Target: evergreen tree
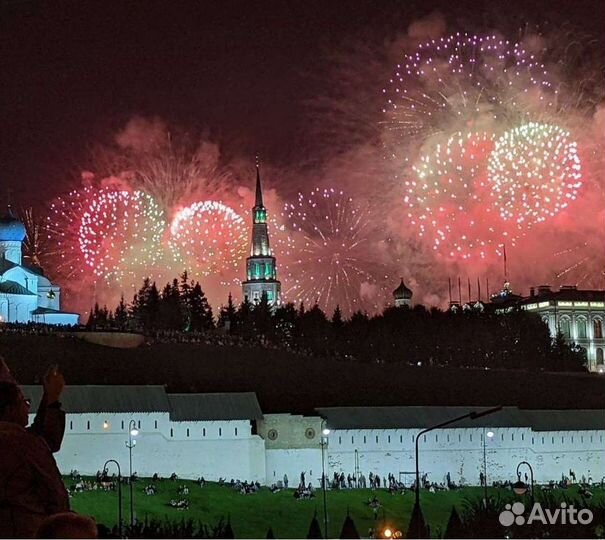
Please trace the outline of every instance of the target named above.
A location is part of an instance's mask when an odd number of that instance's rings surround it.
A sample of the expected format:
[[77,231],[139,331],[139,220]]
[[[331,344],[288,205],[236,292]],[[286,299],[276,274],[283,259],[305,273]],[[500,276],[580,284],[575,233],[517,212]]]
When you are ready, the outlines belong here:
[[252,316],[252,311],[253,307],[247,296],[246,296],[238,308],[236,322],[237,320],[237,332],[244,337],[248,339],[254,335],[254,330]]
[[190,294],[190,310],[191,329],[197,331],[209,330],[214,328],[214,322],[212,309],[198,281],[192,288]]
[[222,306],[220,311],[219,318],[217,322],[217,327],[222,328],[228,328],[230,332],[235,329],[236,323],[237,311],[233,301],[231,293],[229,293],[228,297],[228,301],[226,306]]
[[354,522],[350,515],[348,511],[344,521],[339,538],[342,539],[359,539],[360,537]]
[[333,313],[332,320],[331,319],[332,327],[337,330],[338,330],[343,327],[344,324],[341,311],[339,305],[337,305]]
[[180,275],[180,296],[183,322],[185,331],[191,330],[192,295],[193,283],[194,282],[188,283],[188,274],[186,270]]
[[323,539],[320,526],[318,521],[316,512],[315,512],[312,519],[310,523],[309,529],[306,538],[309,539]]
[[451,539],[457,539],[466,538],[468,535],[465,533],[463,525],[455,506],[453,506],[450,515],[446,528],[444,538]]
[[162,291],[159,309],[159,324],[162,328],[170,330],[183,330],[183,317],[181,299],[178,282],[175,278],[172,283],[167,283]]
[[125,303],[123,292],[121,295],[120,301],[115,311],[114,318],[115,324],[118,329],[122,331],[126,329],[128,324],[128,308]]
[[430,538],[429,530],[424,518],[420,505],[415,502],[413,507],[408,530],[406,538],[422,539],[426,538]]
[[253,323],[257,335],[262,336],[266,336],[270,333],[272,325],[272,313],[271,306],[268,301],[267,293],[263,291],[260,301],[253,307],[252,314]]

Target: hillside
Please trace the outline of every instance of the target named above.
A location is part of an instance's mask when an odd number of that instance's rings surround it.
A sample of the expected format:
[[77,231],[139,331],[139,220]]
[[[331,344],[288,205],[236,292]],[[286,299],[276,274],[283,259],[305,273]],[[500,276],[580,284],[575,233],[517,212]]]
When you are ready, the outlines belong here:
[[0,335],[0,353],[22,384],[35,384],[48,365],[58,362],[69,384],[166,384],[169,391],[190,392],[220,392],[253,391],[257,393],[263,411],[307,413],[320,406],[409,405],[471,405],[476,406],[497,404],[536,408],[601,408],[605,402],[605,377],[593,374],[572,374],[420,367],[416,368],[398,364],[364,364],[306,357],[271,349],[185,344],[157,344],[129,350],[108,348],[84,342],[71,337],[6,335]]

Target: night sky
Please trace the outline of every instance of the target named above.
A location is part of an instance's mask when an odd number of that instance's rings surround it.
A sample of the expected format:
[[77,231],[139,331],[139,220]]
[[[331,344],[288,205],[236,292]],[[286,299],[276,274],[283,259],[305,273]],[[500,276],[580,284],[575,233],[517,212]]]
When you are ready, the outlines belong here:
[[2,139],[0,143],[0,183],[3,200],[10,185],[15,203],[22,205],[39,204],[69,185],[69,179],[85,164],[89,147],[106,139],[134,115],[156,116],[187,129],[203,130],[233,153],[259,152],[281,166],[297,158],[297,149],[305,137],[306,101],[331,82],[316,76],[325,56],[350,40],[377,40],[406,28],[414,20],[438,9],[452,25],[520,27],[526,21],[561,23],[566,20],[598,35],[602,30],[602,1],[533,2],[512,0],[496,7],[491,1],[323,2],[44,2],[3,1],[0,19],[0,42]]

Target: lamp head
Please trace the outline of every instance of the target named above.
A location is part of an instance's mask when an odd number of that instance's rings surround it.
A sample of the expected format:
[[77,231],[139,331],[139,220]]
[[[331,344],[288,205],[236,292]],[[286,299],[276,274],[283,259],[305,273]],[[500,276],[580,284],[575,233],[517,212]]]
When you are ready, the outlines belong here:
[[527,491],[527,485],[519,479],[519,480],[512,485],[514,493],[520,496],[524,495]]
[[491,439],[492,438],[494,437],[494,432],[492,431],[488,431],[486,434],[487,437]]
[[135,427],[133,427],[130,431],[130,435],[134,437],[138,436],[139,434],[139,430]]
[[328,436],[330,434],[330,430],[329,428],[325,428],[322,430],[322,434],[325,436]]

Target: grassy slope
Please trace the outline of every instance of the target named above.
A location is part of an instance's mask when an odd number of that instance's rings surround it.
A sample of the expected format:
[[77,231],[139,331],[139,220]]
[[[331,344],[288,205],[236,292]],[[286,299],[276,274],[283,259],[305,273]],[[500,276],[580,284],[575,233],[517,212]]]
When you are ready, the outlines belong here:
[[[187,392],[256,391],[264,412],[311,412],[315,407],[341,405],[489,405],[498,404],[540,408],[598,408],[605,402],[605,388],[602,377],[592,374],[565,374],[436,368],[415,368],[399,364],[383,365],[337,362],[333,360],[303,357],[282,351],[250,348],[179,344],[159,344],[132,350],[112,349],[83,342],[76,339],[53,336],[17,336],[0,334],[0,351],[20,382],[26,384],[38,382],[39,376],[50,363],[60,363],[69,384],[167,384],[170,390]],[[334,381],[327,393],[325,381]]]
[[[278,538],[305,538],[315,510],[323,530],[322,492],[317,490],[315,499],[300,501],[293,498],[293,489],[274,494],[264,487],[258,494],[242,496],[229,487],[209,483],[202,489],[192,482],[184,481],[172,482],[165,480],[156,484],[159,490],[157,496],[147,496],[141,491],[147,482],[141,479],[135,486],[135,505],[137,517],[144,520],[145,516],[171,520],[192,519],[214,525],[220,518],[229,516],[237,538],[264,538],[270,525]],[[367,535],[368,529],[374,525],[373,512],[365,503],[375,494],[384,507],[384,518],[389,525],[406,530],[413,503],[413,492],[408,492],[404,495],[390,495],[384,490],[364,490],[329,491],[327,495],[330,535],[337,538],[348,509],[362,537]],[[483,492],[482,488],[474,487],[456,491],[431,494],[427,492],[422,493],[423,510],[432,527],[433,535],[445,527],[452,506],[462,507],[465,498],[480,498]],[[117,521],[117,493],[88,492],[74,495],[71,500],[72,508],[78,512],[95,516],[98,522],[113,524]],[[179,498],[176,494],[177,486],[187,484],[190,489],[190,510],[180,511],[170,508],[167,504],[171,498]],[[124,486],[124,520],[129,521],[129,502],[128,487]],[[595,502],[605,501],[605,494],[602,490],[595,494]],[[512,498],[510,491],[500,491],[503,497]],[[383,513],[381,509],[378,524],[382,527]],[[570,489],[564,493],[570,494],[576,491]],[[490,493],[495,494],[496,490],[490,488]]]

